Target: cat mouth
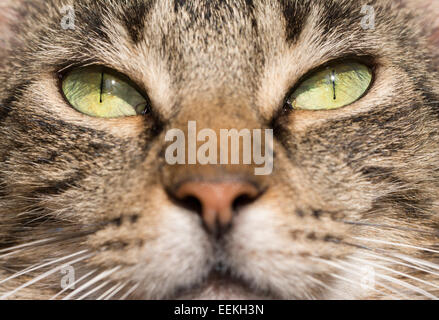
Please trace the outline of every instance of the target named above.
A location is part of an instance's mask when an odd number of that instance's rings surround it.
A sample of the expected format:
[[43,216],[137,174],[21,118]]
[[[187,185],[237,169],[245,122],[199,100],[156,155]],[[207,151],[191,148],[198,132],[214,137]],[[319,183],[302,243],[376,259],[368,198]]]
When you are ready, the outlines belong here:
[[179,289],[174,295],[172,299],[193,300],[258,300],[277,299],[274,294],[255,288],[249,283],[243,279],[232,275],[230,272],[220,272],[214,269],[204,280],[191,286]]

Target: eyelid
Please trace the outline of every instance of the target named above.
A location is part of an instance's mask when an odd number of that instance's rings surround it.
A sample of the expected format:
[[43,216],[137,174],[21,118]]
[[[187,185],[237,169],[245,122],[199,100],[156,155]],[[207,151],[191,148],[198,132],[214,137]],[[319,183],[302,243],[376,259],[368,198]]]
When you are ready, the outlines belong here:
[[76,63],[72,63],[66,67],[62,67],[56,72],[61,85],[63,79],[72,71],[77,70],[84,68],[102,68],[102,72],[119,77],[126,81],[128,83],[142,95],[148,102],[150,105],[150,100],[144,87],[135,80],[128,76],[124,73],[117,70],[111,67],[102,64],[96,63],[82,64]]

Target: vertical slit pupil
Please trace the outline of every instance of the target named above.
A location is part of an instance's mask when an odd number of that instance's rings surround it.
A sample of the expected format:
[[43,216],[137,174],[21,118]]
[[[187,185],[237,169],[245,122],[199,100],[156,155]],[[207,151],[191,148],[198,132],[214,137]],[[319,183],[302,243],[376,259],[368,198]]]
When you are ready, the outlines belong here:
[[100,103],[102,103],[102,97],[104,82],[104,74],[102,71],[101,76],[100,91]]
[[332,70],[331,79],[333,90],[333,99],[336,100],[336,85],[335,81],[336,75],[335,70]]

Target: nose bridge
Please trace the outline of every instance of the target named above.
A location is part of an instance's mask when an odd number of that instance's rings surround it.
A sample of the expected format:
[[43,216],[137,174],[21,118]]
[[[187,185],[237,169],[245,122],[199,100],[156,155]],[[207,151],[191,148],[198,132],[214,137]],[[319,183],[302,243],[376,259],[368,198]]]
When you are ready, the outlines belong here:
[[257,111],[251,97],[234,96],[235,94],[231,89],[222,87],[215,90],[202,93],[197,93],[197,99],[191,99],[183,100],[177,117],[174,125],[185,127],[188,121],[196,121],[199,128],[209,128],[215,131],[222,129],[227,129],[234,128],[239,129],[260,127],[260,121],[257,115]]
[[[257,116],[256,110],[251,106],[251,102],[240,98],[230,99],[217,98],[182,102],[181,110],[172,121],[167,129],[168,132],[176,129],[182,133],[182,142],[184,149],[184,162],[170,164],[167,160],[162,168],[162,180],[170,190],[183,181],[192,180],[205,181],[237,180],[257,181],[261,178],[254,175],[254,162],[244,163],[244,152],[252,161],[252,134],[254,129],[261,129],[261,123]],[[209,156],[212,144],[216,151],[216,163],[209,162],[200,164],[199,154]],[[239,163],[231,164],[233,140],[237,142]],[[227,140],[227,145],[221,146],[221,136],[224,136],[233,129],[235,134],[243,134],[239,136],[230,136],[223,140]],[[165,158],[169,147],[175,142],[177,138],[170,138],[164,149]],[[221,154],[227,154],[227,164],[221,163]]]

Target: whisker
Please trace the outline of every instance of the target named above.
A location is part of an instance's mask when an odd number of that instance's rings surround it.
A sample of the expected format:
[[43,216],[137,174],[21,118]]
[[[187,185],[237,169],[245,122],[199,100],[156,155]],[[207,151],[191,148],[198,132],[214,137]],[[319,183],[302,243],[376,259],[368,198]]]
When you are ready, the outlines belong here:
[[33,241],[29,243],[18,245],[11,247],[3,249],[0,250],[0,253],[7,252],[12,250],[24,248],[30,246],[32,246],[38,244],[44,243],[56,239],[54,238],[49,238],[45,239]]
[[[388,281],[391,283],[394,283],[418,293],[423,295],[431,299],[437,299],[437,297],[426,291],[418,287],[412,285],[406,282],[393,277],[375,272],[376,277],[378,277]],[[342,263],[350,266],[355,268],[359,268],[359,267],[353,264],[349,263],[345,261],[339,261]]]
[[[75,281],[72,285],[72,286],[78,284],[84,279],[85,279],[98,270],[96,269],[86,274]],[[69,286],[63,289],[59,292],[50,298],[49,300],[53,300],[55,299],[66,291],[72,288]]]
[[94,229],[92,230],[80,231],[71,233],[66,235],[66,234],[56,237],[48,238],[41,240],[33,241],[28,243],[7,248],[0,250],[0,253],[7,252],[9,252],[8,254],[5,254],[1,256],[0,257],[1,258],[9,256],[19,252],[19,251],[14,252],[10,252],[9,251],[19,249],[24,250],[23,248],[29,249],[37,246],[53,244],[62,241],[69,240],[89,235],[94,233],[99,229]]
[[[317,258],[314,259],[321,262],[322,262],[339,269],[352,274],[354,275],[361,276],[361,272],[357,272],[341,265],[340,266],[340,262],[347,265],[356,269],[359,269],[359,267],[348,263],[344,261],[339,261],[339,263],[333,261],[329,261],[325,259]],[[376,284],[380,286],[389,291],[401,296],[404,299],[409,299],[408,296],[407,296],[395,289],[377,281],[376,280]],[[366,288],[367,287],[381,294],[388,295],[386,294],[385,294],[381,291],[375,288],[366,285]],[[352,280],[350,280],[352,284],[354,284],[361,287],[361,283],[356,282]],[[397,299],[397,298],[393,296],[392,295],[393,299]],[[377,275],[377,273],[374,274]]]
[[111,280],[108,280],[106,281],[94,288],[88,292],[84,294],[78,298],[76,299],[78,300],[82,300],[89,296],[95,292],[106,286],[107,284],[111,282]]
[[[376,274],[377,276],[390,282],[396,283],[406,288],[414,291],[432,299],[439,299],[430,293],[415,286],[413,286],[405,282],[389,276]],[[430,252],[438,252],[428,248],[424,248],[410,245],[391,242],[380,240],[363,238],[359,237],[354,237],[354,239],[373,242],[380,243],[388,244],[396,246],[406,247],[413,248]],[[361,248],[369,250],[367,251],[380,252],[388,256],[398,257],[405,260],[410,262],[410,258],[399,254],[394,253],[378,248],[379,249],[374,249],[344,242],[342,244],[352,245]],[[411,258],[411,260],[417,261],[422,264],[439,268],[438,266],[429,262],[417,259]],[[406,275],[410,278],[412,276]],[[431,285],[431,283],[425,282]],[[419,279],[417,280],[424,281]]]
[[[366,250],[368,252],[373,252],[392,257],[398,258],[402,260],[406,261],[419,266],[419,265],[433,269],[439,270],[439,265],[428,261],[415,258],[406,256],[402,254],[388,251],[381,248],[373,248],[362,245],[346,242],[347,241],[335,240],[337,241],[332,241],[332,242],[345,245],[352,246],[357,248]],[[424,248],[419,248],[425,250],[430,251],[430,249]]]
[[393,256],[403,260],[414,264],[419,265],[426,267],[433,268],[431,269],[439,270],[439,265],[431,262],[429,261],[423,260],[416,258],[411,257],[398,253],[394,253]]
[[408,278],[431,286],[435,288],[439,288],[439,286],[436,285],[424,280],[418,278],[407,274],[402,272],[397,271],[387,267],[368,261],[367,260],[355,257],[351,257],[351,259],[359,261],[371,266],[383,269],[388,271]]
[[346,245],[347,246],[351,246],[356,248],[363,249],[367,251],[371,251],[373,252],[377,250],[377,249],[369,247],[366,246],[361,244],[357,244],[349,242],[343,240],[335,239],[329,239],[326,241],[338,244]]
[[65,267],[84,260],[94,255],[92,254],[88,254],[88,255],[81,257],[69,262],[62,265],[54,268],[29,281],[24,284],[5,294],[1,296],[0,295],[0,300],[3,300],[9,297],[22,289],[27,287],[51,275],[56,272],[57,272]]
[[131,294],[139,287],[140,283],[137,283],[132,287],[122,296],[121,296],[119,300],[124,300]]
[[365,255],[366,255],[379,259],[389,262],[399,265],[407,267],[413,269],[421,271],[438,276],[439,278],[439,273],[434,272],[428,269],[420,267],[415,265],[404,263],[400,261],[382,256],[374,254],[367,252],[362,253]]
[[2,265],[2,269],[3,268],[11,273],[16,272],[14,273],[20,272],[24,272],[34,267],[39,265],[41,263],[37,263],[35,264],[34,264],[25,268],[25,269],[18,271],[5,268]]
[[127,282],[125,283],[120,286],[109,295],[107,297],[106,296],[104,300],[108,300],[115,296],[118,292],[127,286],[129,282]]
[[356,222],[352,221],[340,220],[340,222],[347,224],[359,226],[369,227],[373,227],[387,229],[394,229],[404,231],[409,231],[422,233],[426,233],[434,235],[439,236],[439,231],[434,231],[424,230],[413,228],[397,226],[388,225],[384,224],[369,223],[363,222]]
[[439,251],[431,249],[415,246],[407,244],[391,242],[382,240],[372,239],[365,238],[359,237],[355,237],[353,238],[362,241],[372,242],[390,245],[403,247],[416,249],[419,250],[436,253],[439,253]]
[[28,268],[15,274],[8,277],[0,281],[0,285],[10,280],[33,271],[35,271],[45,267],[56,263],[62,261],[69,259],[78,255],[80,255],[88,251],[89,250],[82,250],[75,253],[53,260],[50,261],[46,263],[41,264],[37,264],[37,266],[30,268]]
[[105,298],[106,296],[110,294],[115,290],[121,285],[121,282],[119,282],[117,283],[106,291],[99,296],[96,300],[101,300]]
[[399,284],[399,285],[416,292],[427,297],[431,299],[437,300],[438,298],[430,293],[424,290],[412,285],[393,277],[388,276],[384,275],[376,275],[384,279],[390,281],[388,282]]
[[[342,280],[357,286],[362,285],[350,279],[346,278],[334,273],[331,273],[331,276],[340,280]],[[383,295],[384,296],[388,296],[388,295],[381,291],[377,289],[367,285],[363,284],[366,288],[370,289],[379,293]],[[393,300],[396,300],[396,298],[392,296],[391,296]]]
[[0,259],[1,259],[14,255],[23,251],[25,249],[19,249],[19,250],[8,253],[1,255],[0,254]]
[[118,266],[110,270],[105,271],[101,273],[75,290],[65,297],[64,296],[63,300],[67,300],[71,298],[81,292],[85,289],[89,287],[95,283],[101,280],[110,275],[119,269],[120,269],[120,266]]

